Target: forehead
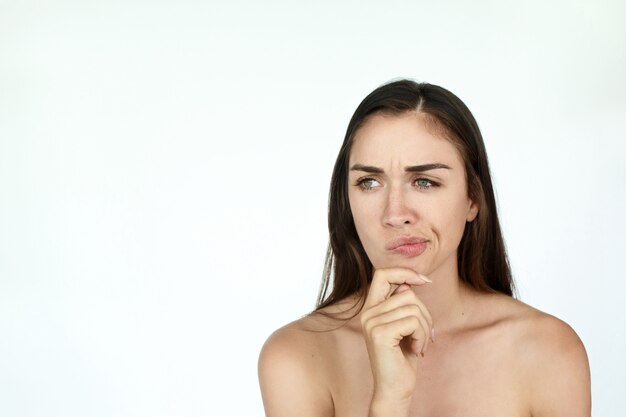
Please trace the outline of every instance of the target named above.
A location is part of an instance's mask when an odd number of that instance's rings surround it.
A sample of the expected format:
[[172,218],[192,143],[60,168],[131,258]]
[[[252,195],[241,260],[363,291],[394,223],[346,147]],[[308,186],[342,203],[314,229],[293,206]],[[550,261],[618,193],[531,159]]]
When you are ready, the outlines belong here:
[[377,114],[372,116],[357,130],[350,154],[350,165],[357,163],[364,163],[369,165],[392,168],[396,165],[403,167],[416,164],[437,162],[446,164],[453,168],[461,168],[463,165],[461,157],[455,146],[440,132],[432,126],[423,114],[411,112],[398,115],[389,115]]

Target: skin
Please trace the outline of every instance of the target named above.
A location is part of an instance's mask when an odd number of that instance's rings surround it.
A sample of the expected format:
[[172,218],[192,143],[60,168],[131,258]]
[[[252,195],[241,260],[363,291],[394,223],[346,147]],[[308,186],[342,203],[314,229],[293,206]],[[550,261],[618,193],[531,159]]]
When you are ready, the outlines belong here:
[[[259,379],[267,417],[298,416],[322,417],[407,416],[590,416],[591,405],[589,367],[584,346],[574,331],[564,322],[503,294],[480,293],[463,284],[459,277],[456,258],[465,223],[474,220],[480,209],[467,195],[467,185],[461,157],[452,144],[428,124],[422,114],[412,112],[397,116],[374,115],[357,131],[348,166],[361,165],[378,168],[374,174],[358,167],[349,172],[349,198],[358,235],[375,271],[362,312],[344,322],[315,313],[291,323],[272,334],[263,347],[259,360]],[[386,243],[400,236],[416,236],[427,240],[426,250],[418,256],[407,256],[387,250]],[[325,310],[340,317],[352,317],[357,299],[353,295]],[[451,169],[436,169],[421,173],[407,172],[405,167],[440,162]]]

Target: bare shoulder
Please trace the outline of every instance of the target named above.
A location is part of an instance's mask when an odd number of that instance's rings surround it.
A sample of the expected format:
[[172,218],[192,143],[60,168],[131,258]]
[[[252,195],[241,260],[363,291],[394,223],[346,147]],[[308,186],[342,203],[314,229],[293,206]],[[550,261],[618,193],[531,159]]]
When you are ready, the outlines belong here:
[[269,336],[260,352],[258,365],[259,379],[266,415],[270,417],[289,416],[306,416],[317,417],[333,415],[333,404],[324,370],[327,366],[325,352],[332,336],[320,329],[319,321],[315,315],[309,315],[286,325],[277,330]]
[[570,361],[572,366],[587,362],[586,352],[583,343],[572,327],[557,317],[537,309],[519,300],[510,297],[498,296],[497,301],[497,314],[510,330],[506,333],[511,335],[516,347],[516,353],[521,360],[527,361],[528,364],[546,362],[554,362],[555,356],[559,356],[559,360],[565,362]]
[[513,298],[508,297],[502,301],[507,305],[506,309],[508,318],[518,338],[518,345],[523,348],[527,360],[537,361],[551,359],[557,352],[561,355],[569,353],[570,359],[586,359],[586,353],[582,341],[572,327],[560,319]]
[[335,346],[337,339],[342,332],[349,331],[354,331],[354,320],[347,319],[353,317],[358,307],[358,300],[351,298],[340,301],[335,305],[326,308],[318,312],[311,313],[280,328],[270,335],[261,350],[260,361],[269,359],[277,353],[283,358],[291,358],[298,361],[299,366],[308,366],[319,371],[322,360],[326,359]]
[[591,410],[590,385],[590,372],[586,350],[580,338],[571,326],[555,316],[545,313],[518,300],[509,297],[499,300],[510,331],[513,355],[518,363],[519,374],[525,386],[529,387],[528,395],[532,416],[590,416]]

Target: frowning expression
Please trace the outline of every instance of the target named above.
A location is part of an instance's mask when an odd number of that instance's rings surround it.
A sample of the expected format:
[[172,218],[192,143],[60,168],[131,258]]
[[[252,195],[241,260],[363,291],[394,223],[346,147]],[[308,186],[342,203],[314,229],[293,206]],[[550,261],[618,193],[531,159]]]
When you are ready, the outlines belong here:
[[390,267],[408,267],[419,273],[430,275],[436,272],[458,274],[456,267],[457,251],[466,223],[476,217],[479,209],[468,196],[463,160],[455,147],[422,113],[408,112],[401,115],[372,115],[356,133],[349,160],[348,194],[352,213],[359,238],[371,262],[376,269]]

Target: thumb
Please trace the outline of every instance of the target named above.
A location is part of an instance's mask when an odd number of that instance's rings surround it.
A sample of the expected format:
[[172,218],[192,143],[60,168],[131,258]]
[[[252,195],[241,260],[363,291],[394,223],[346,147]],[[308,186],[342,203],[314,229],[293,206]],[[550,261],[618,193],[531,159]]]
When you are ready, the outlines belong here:
[[411,285],[416,285],[420,286],[425,284],[428,283],[432,283],[432,280],[431,280],[426,276],[422,274],[417,274],[416,276],[406,280],[405,283]]

